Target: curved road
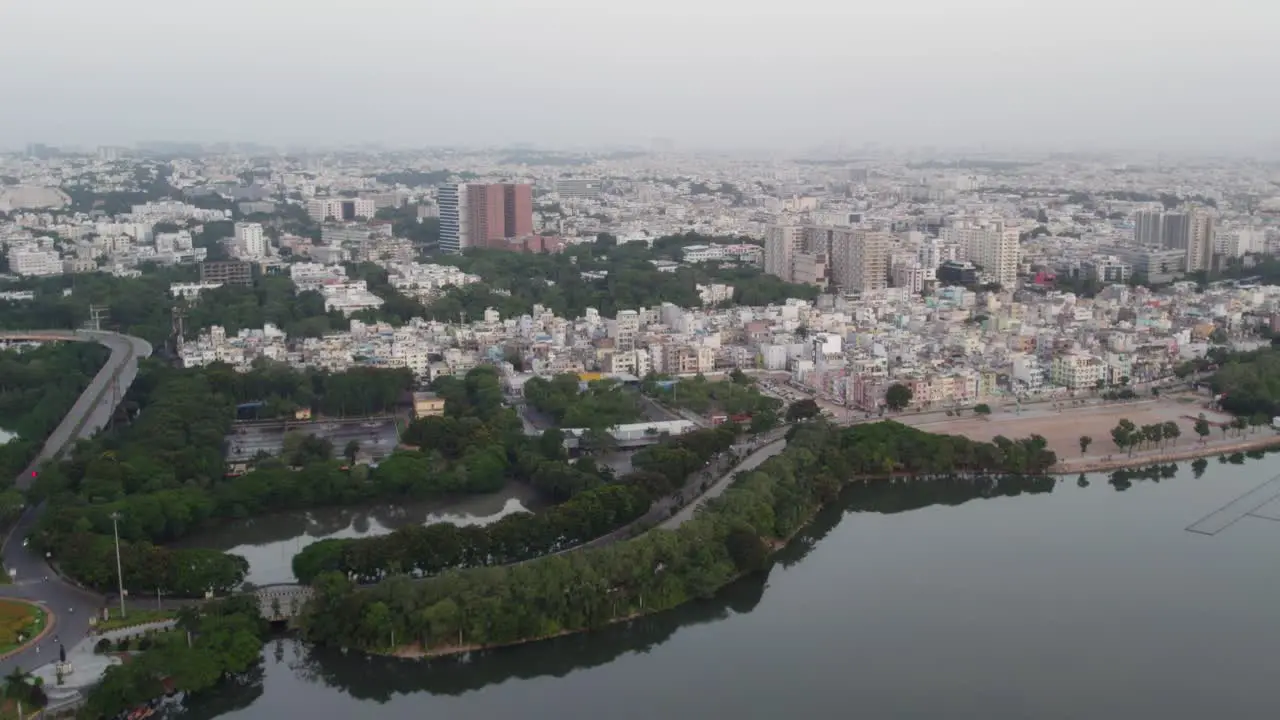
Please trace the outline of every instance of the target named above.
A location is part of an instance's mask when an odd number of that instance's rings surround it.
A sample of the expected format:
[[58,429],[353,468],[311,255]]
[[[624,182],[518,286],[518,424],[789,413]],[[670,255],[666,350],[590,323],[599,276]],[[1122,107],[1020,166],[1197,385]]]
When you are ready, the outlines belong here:
[[[27,508],[5,540],[2,553],[5,570],[16,571],[14,584],[0,586],[0,597],[16,597],[43,603],[55,618],[52,629],[39,643],[40,653],[32,646],[0,661],[0,676],[16,666],[29,670],[57,659],[55,636],[69,649],[87,635],[89,617],[103,606],[104,598],[101,594],[83,589],[63,580],[52,571],[44,558],[28,549],[24,543],[43,509],[42,505]],[[18,488],[28,489],[41,463],[56,457],[78,439],[90,437],[107,424],[116,406],[135,378],[138,359],[149,356],[152,350],[150,344],[138,338],[105,332],[32,331],[0,333],[0,338],[45,336],[51,339],[100,343],[111,349],[111,356],[45,443],[39,455],[17,480]]]

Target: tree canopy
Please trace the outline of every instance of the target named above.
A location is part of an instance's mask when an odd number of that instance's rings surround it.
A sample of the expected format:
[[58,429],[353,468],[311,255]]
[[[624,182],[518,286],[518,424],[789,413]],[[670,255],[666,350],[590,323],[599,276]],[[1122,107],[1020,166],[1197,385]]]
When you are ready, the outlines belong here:
[[[960,502],[974,497],[976,492],[1017,494],[1025,483],[1003,483],[987,477],[993,473],[1040,475],[1057,461],[1042,437],[981,443],[958,437],[934,435],[889,421],[841,428],[821,421],[793,427],[786,451],[738,477],[723,495],[675,531],[654,530],[626,542],[540,558],[515,565],[453,570],[416,583],[394,573],[372,588],[359,589],[339,572],[322,572],[312,580],[317,594],[300,619],[305,638],[319,644],[377,650],[390,649],[393,637],[428,648],[480,647],[546,637],[567,631],[587,629],[642,613],[655,612],[710,595],[744,573],[755,572],[768,562],[761,554],[761,541],[792,537],[822,504],[834,500],[843,485],[860,476],[909,473],[950,475]],[[920,483],[879,479],[866,486],[899,496],[919,492]],[[1032,483],[1042,491],[1054,481]],[[423,544],[424,553],[436,546]]]

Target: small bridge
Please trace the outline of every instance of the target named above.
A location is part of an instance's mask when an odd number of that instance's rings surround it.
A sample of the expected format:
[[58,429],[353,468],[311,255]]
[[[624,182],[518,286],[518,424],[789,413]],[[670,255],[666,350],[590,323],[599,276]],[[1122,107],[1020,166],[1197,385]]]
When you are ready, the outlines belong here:
[[258,601],[260,613],[264,619],[273,622],[286,622],[299,615],[305,605],[314,595],[314,589],[303,585],[282,583],[258,587],[252,591]]

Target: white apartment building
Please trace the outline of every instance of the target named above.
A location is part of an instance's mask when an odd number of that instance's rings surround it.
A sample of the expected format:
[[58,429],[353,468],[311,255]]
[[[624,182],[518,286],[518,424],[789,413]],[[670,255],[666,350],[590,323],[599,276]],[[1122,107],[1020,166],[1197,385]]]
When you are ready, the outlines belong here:
[[992,219],[960,218],[952,226],[941,229],[941,238],[958,246],[963,259],[981,267],[985,277],[1010,289],[1016,287],[1019,258],[1019,234],[1016,229],[1007,227],[1003,219]]
[[59,275],[63,273],[63,266],[59,253],[55,250],[40,250],[34,247],[19,247],[11,247],[7,254],[10,271],[21,276],[44,276]]
[[615,340],[615,349],[619,351],[630,351],[636,348],[635,342],[640,326],[639,316],[636,310],[623,310],[618,312],[615,319],[608,322],[608,329],[609,337]]
[[317,290],[326,285],[340,285],[347,283],[347,274],[345,268],[340,265],[327,265],[319,263],[300,262],[289,265],[290,276],[297,291]]
[[687,263],[694,263],[716,261],[724,260],[725,252],[723,246],[719,245],[690,245],[682,249],[682,260]]
[[328,220],[345,221],[374,218],[376,211],[376,205],[374,199],[364,198],[316,198],[308,201],[307,212],[314,221],[322,223]]
[[1050,379],[1053,384],[1075,390],[1092,389],[1096,388],[1098,382],[1105,379],[1107,374],[1107,364],[1101,359],[1091,355],[1072,353],[1054,357],[1051,364]]
[[261,259],[267,257],[267,243],[262,224],[241,222],[235,224],[235,246],[237,256],[243,259]]
[[173,233],[156,233],[154,237],[154,244],[157,253],[167,253],[188,251],[193,248],[193,239],[189,230],[183,230]]
[[369,291],[364,280],[332,284],[322,286],[320,290],[324,297],[326,311],[337,310],[347,315],[363,310],[380,308],[384,302],[381,298]]
[[466,273],[456,267],[432,264],[406,263],[393,265],[389,269],[388,280],[393,287],[411,294],[426,295],[437,293],[450,286],[460,287],[482,281],[480,276]]
[[712,284],[708,285],[695,285],[695,289],[698,293],[702,304],[712,306],[732,301],[734,294],[734,287],[722,284]]
[[214,289],[222,286],[221,282],[197,282],[193,283],[171,283],[169,289],[170,295],[175,298],[195,299],[204,291]]

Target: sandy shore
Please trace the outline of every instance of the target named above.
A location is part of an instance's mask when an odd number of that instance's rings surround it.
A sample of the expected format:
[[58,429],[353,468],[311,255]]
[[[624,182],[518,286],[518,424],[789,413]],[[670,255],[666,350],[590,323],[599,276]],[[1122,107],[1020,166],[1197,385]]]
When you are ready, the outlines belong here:
[[[1231,430],[1225,436],[1218,426],[1231,422],[1232,416],[1203,407],[1203,398],[1184,396],[1142,399],[1135,401],[1078,407],[1029,406],[1019,413],[1012,407],[996,408],[993,414],[985,418],[971,414],[953,418],[902,418],[901,422],[934,433],[961,435],[977,441],[991,441],[994,437],[1023,438],[1035,434],[1043,436],[1060,460],[1053,471],[1061,474],[1100,471],[1186,460],[1207,456],[1267,448],[1280,442],[1280,435],[1270,428],[1250,429],[1242,436]],[[1139,449],[1131,453],[1114,445],[1110,432],[1124,418],[1139,426],[1155,423],[1175,422],[1181,433],[1180,437],[1162,448]],[[1211,423],[1212,431],[1203,441],[1194,433],[1194,424],[1201,413]],[[1080,436],[1093,438],[1085,454],[1080,451]]]

